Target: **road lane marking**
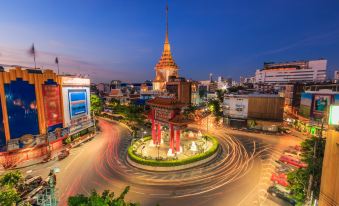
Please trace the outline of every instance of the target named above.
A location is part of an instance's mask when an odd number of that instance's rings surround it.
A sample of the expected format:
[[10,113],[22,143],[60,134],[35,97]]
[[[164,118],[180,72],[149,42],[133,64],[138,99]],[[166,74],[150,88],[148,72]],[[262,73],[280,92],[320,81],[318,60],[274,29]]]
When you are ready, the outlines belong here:
[[72,159],[70,163],[65,167],[65,171],[69,168],[72,163],[79,157],[84,150],[84,148],[73,158],[75,159]]

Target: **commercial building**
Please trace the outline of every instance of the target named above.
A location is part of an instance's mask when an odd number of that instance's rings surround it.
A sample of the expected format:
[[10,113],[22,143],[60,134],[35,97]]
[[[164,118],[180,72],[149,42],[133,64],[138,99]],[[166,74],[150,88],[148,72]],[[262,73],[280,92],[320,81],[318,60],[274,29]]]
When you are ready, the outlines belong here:
[[74,134],[74,132],[86,129],[81,121],[77,119],[86,117],[86,120],[90,120],[89,111],[90,79],[59,76],[55,74],[52,70],[26,69],[19,67],[10,67],[0,72],[0,100],[1,104],[0,111],[0,145],[3,151],[8,151],[35,146],[46,143],[46,133],[48,136],[48,142],[53,145],[56,141],[59,147],[61,144],[61,140],[69,135]]
[[334,72],[334,79],[336,83],[339,83],[339,70],[338,70]]
[[191,82],[186,81],[186,79],[182,77],[178,78],[174,77],[170,77],[170,78],[166,85],[166,90],[170,96],[173,96],[178,101],[185,104],[191,104],[191,99],[192,87]]
[[322,60],[303,61],[299,61],[279,63],[264,63],[264,68],[256,71],[255,80],[257,84],[278,84],[282,85],[294,82],[321,82],[326,80],[327,60],[321,59]]
[[[334,91],[325,89],[321,89],[323,90],[315,91],[306,91],[301,94],[301,98],[299,110],[299,114],[305,118],[311,121],[317,122],[321,122],[326,113],[330,104],[339,104],[339,92]],[[326,118],[323,120],[326,122]]]
[[326,137],[326,143],[323,161],[321,181],[319,200],[319,206],[330,206],[339,205],[339,145],[339,105],[332,105],[330,109],[329,116],[329,126]]
[[91,118],[90,109],[90,79],[84,78],[80,78],[72,76],[60,76],[61,80],[61,91],[63,102],[63,113],[64,119],[63,123],[64,127],[69,128],[69,135],[73,135],[75,136],[80,135],[81,132],[88,129],[92,130],[93,122]]
[[97,90],[99,93],[100,94],[106,94],[110,92],[110,88],[111,89],[109,84],[107,83],[100,83],[96,85]]
[[258,120],[281,121],[283,120],[283,115],[284,99],[276,95],[263,95],[252,94],[248,95],[229,95],[224,97],[223,107],[223,111],[225,118],[225,122],[231,125],[241,125],[243,126],[247,125],[247,120],[251,119]]

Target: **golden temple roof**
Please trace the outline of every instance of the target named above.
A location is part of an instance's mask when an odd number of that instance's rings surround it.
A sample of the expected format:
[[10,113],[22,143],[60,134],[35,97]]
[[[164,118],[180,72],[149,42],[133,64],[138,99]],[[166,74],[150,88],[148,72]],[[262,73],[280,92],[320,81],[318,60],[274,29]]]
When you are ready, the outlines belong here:
[[[168,35],[168,5],[166,8],[166,34],[165,39],[164,46],[161,58],[160,59],[156,65],[155,67],[156,71],[158,69],[163,69],[178,70],[178,67],[173,58],[171,52],[169,40]],[[156,77],[156,80],[160,80],[161,78],[160,79]]]

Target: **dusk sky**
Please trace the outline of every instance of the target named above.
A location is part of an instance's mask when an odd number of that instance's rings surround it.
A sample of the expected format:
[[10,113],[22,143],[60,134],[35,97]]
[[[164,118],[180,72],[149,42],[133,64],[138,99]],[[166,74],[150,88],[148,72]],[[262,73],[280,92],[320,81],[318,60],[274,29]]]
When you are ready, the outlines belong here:
[[[58,55],[61,72],[88,74],[94,82],[108,82],[114,79],[132,82],[142,82],[147,79],[153,79],[155,74],[154,67],[161,55],[165,34],[165,0],[125,0],[97,1],[91,0],[73,1],[69,0],[61,1],[36,0],[28,1],[4,0],[0,6],[0,64],[34,66],[33,60],[27,52],[34,41],[37,52],[37,63],[39,67],[55,69],[54,58]],[[174,59],[180,68],[179,75],[191,79],[200,80],[207,79],[210,72],[217,76],[230,76],[238,81],[240,75],[252,76],[265,62],[274,61],[306,60],[323,58],[328,59],[328,75],[332,78],[334,69],[339,69],[339,0],[246,0],[238,1],[216,0],[169,0],[169,38]]]

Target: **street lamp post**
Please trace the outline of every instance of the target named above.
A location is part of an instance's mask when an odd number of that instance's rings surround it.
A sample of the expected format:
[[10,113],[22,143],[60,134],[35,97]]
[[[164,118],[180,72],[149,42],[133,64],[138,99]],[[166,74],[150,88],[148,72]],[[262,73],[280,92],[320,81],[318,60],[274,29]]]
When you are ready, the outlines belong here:
[[96,127],[95,114],[93,109],[92,114],[93,114],[93,118],[94,132],[94,136],[96,133]]

